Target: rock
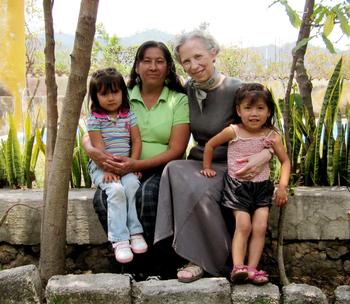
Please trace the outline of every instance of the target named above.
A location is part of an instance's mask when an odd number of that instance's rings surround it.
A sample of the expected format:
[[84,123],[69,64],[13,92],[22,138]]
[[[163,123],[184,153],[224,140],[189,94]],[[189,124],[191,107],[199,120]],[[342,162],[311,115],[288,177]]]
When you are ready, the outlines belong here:
[[61,275],[53,276],[48,282],[45,293],[48,304],[60,303],[75,304],[87,304],[108,303],[129,304],[131,303],[130,290],[130,280],[128,276],[117,274],[84,274],[80,275]]
[[252,304],[259,303],[278,304],[280,300],[280,295],[279,291],[278,286],[269,283],[262,286],[257,286],[250,284],[238,285],[234,285],[232,289],[231,300],[232,298],[232,303],[239,304]]
[[305,284],[296,284],[292,283],[282,288],[282,294],[283,294],[282,298],[284,304],[308,304],[306,303],[315,304],[328,304],[328,301],[325,295],[319,288]]
[[0,271],[0,303],[3,304],[38,304],[42,303],[42,289],[41,282],[38,269],[33,265],[24,266]]
[[17,250],[13,247],[9,245],[5,244],[0,246],[0,264],[7,264],[16,259],[17,254]]
[[218,304],[216,303],[225,304],[231,304],[230,293],[230,284],[225,278],[204,278],[191,283],[182,283],[175,280],[167,280],[163,281],[153,280],[141,282],[133,284],[132,292],[133,302],[135,304],[147,303],[154,304],[176,304],[180,303],[193,304]]
[[344,246],[337,246],[337,248],[326,248],[326,252],[329,257],[333,259],[338,259],[345,255],[349,252],[348,248]]
[[350,286],[348,285],[341,285],[343,286],[338,286],[334,292],[335,296],[335,304],[349,304],[350,302]]
[[344,270],[348,273],[350,273],[350,260],[345,260],[343,264]]

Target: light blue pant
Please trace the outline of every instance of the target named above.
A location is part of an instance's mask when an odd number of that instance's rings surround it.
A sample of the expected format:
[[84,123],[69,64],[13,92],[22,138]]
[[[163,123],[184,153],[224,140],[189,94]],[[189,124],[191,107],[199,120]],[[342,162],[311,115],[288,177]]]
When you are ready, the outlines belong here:
[[108,218],[107,222],[108,226],[108,240],[112,242],[116,242],[129,240],[131,235],[143,233],[143,229],[138,219],[137,215],[135,199],[135,195],[140,185],[140,183],[136,175],[132,173],[127,174],[121,177],[121,179],[117,182],[111,182],[107,183],[103,182],[103,170],[97,167],[95,163],[90,162],[89,169],[92,181],[95,185],[106,191],[107,197],[107,210]]

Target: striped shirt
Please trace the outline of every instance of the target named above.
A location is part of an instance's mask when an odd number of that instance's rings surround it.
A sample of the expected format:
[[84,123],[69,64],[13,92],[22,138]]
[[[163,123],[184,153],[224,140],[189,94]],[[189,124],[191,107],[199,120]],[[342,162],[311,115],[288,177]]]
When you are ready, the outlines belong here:
[[110,117],[106,114],[99,114],[94,112],[88,117],[87,122],[87,131],[100,131],[101,133],[102,139],[105,145],[105,150],[115,155],[124,156],[130,156],[131,147],[131,143],[130,128],[137,126],[137,120],[135,114],[130,111],[128,113],[124,113],[118,114],[117,118]]

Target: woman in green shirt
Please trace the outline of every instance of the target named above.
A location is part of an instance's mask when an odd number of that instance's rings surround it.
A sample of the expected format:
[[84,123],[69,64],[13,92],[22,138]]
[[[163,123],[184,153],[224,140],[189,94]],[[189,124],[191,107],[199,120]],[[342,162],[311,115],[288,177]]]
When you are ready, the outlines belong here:
[[[90,158],[101,167],[106,170],[110,170],[120,175],[130,172],[142,172],[141,186],[136,196],[136,203],[141,223],[144,229],[144,235],[149,245],[153,244],[160,178],[164,166],[172,160],[183,158],[189,139],[189,117],[188,100],[183,87],[177,75],[174,62],[168,49],[163,43],[154,41],[147,41],[138,48],[130,75],[128,84],[131,109],[136,115],[141,135],[142,145],[141,157],[138,161],[127,158],[114,159],[111,155],[102,152],[92,146],[88,136],[84,137],[83,145]],[[97,190],[94,201],[100,219],[104,217],[106,212],[103,205],[103,191]],[[108,162],[114,164],[109,166]]]

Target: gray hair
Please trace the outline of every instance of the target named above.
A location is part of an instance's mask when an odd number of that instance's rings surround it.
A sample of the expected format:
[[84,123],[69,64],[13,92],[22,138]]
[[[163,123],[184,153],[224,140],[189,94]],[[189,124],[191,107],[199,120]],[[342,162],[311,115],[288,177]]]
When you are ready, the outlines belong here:
[[195,30],[190,32],[179,34],[181,35],[177,36],[174,44],[174,55],[177,62],[181,63],[179,52],[179,48],[183,45],[188,41],[193,39],[197,39],[201,40],[205,48],[209,51],[210,51],[214,50],[217,55],[220,51],[220,47],[216,40],[213,37],[213,36],[208,33],[204,31],[199,30]]

